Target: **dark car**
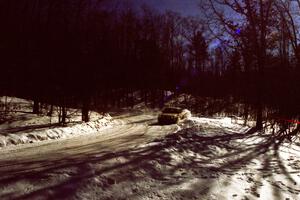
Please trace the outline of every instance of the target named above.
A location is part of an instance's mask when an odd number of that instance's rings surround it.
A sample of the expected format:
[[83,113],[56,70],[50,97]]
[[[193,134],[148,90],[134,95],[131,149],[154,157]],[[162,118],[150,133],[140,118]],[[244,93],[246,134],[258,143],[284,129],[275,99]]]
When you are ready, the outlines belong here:
[[161,114],[159,114],[158,119],[158,123],[163,125],[170,124],[176,124],[183,120],[187,119],[187,118],[191,117],[191,113],[189,110],[175,107],[168,107],[163,109]]

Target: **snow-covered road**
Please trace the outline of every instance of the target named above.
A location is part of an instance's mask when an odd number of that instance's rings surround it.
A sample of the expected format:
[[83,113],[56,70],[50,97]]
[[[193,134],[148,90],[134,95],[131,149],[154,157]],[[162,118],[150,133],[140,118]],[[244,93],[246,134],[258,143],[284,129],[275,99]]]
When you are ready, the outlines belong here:
[[[18,171],[22,161],[26,165],[22,166],[22,171],[29,167],[27,162],[34,161],[42,161],[44,160],[51,161],[63,159],[70,159],[74,156],[77,157],[81,155],[86,156],[101,152],[113,152],[131,148],[154,139],[163,137],[167,134],[175,131],[179,128],[177,125],[159,126],[155,124],[157,116],[154,114],[144,114],[146,115],[128,116],[115,120],[115,127],[100,131],[98,134],[80,135],[76,137],[65,139],[61,139],[31,144],[26,144],[7,148],[0,150],[0,164],[1,162],[0,171],[7,169],[11,171]],[[6,165],[3,163],[19,163],[16,165]]]
[[[31,193],[40,187],[47,188],[53,186],[53,183],[44,182],[45,177],[40,177],[40,174],[51,172],[53,178],[54,176],[55,182],[61,182],[63,178],[59,177],[61,173],[68,174],[63,172],[66,168],[79,168],[97,160],[106,159],[101,157],[130,149],[153,140],[154,139],[163,137],[167,134],[175,131],[179,129],[178,125],[160,126],[155,125],[157,116],[156,113],[148,113],[148,114],[128,116],[124,115],[119,117],[115,120],[115,127],[101,131],[97,134],[81,135],[76,137],[65,139],[61,139],[31,144],[26,144],[17,146],[13,146],[0,150],[0,199],[28,198],[31,199]],[[33,186],[32,182],[39,185]],[[58,170],[57,175],[53,171]],[[46,194],[45,199],[48,199]],[[74,170],[71,169],[70,173]]]
[[81,135],[77,137],[9,147],[0,150],[0,200],[14,199],[27,200],[44,199],[63,199],[136,200],[148,199],[162,200],[197,199],[201,200],[250,199],[275,199],[282,200],[300,199],[300,143],[297,139],[293,144],[281,141],[269,134],[262,134],[240,124],[233,123],[229,118],[200,118],[194,117],[180,125],[159,126],[155,125],[157,113],[150,112],[129,113],[116,117],[113,128],[105,129],[96,134]]

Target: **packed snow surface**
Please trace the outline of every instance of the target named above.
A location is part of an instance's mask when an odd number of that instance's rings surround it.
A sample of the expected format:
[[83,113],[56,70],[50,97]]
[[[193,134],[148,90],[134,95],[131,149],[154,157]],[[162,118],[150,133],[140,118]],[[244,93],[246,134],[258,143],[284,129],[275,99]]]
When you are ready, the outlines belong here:
[[110,128],[104,129],[97,134],[82,135],[65,139],[17,146],[0,150],[0,199],[91,199],[142,200],[197,199],[201,200],[238,199],[262,199],[295,200],[300,199],[300,140],[287,141],[268,133],[257,132],[240,122],[229,118],[203,118],[193,117],[177,125],[160,126],[156,124],[157,112],[144,111],[135,113],[129,112],[112,118],[117,122]]

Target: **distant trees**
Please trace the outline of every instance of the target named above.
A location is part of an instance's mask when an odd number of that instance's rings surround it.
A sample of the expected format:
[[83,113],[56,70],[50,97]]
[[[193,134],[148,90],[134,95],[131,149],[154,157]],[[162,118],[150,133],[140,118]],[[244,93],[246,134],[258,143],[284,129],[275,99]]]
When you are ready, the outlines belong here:
[[300,96],[300,91],[298,85],[300,81],[300,48],[299,43],[300,39],[299,34],[299,25],[298,18],[300,15],[300,0],[290,1],[277,0],[275,3],[276,9],[278,16],[277,23],[281,30],[278,30],[279,39],[278,39],[280,47],[279,45],[280,59],[282,64],[283,62],[285,67],[281,67],[281,78],[287,80],[283,85],[285,90],[282,96],[293,96],[290,99],[280,98],[281,105],[286,103],[294,106],[286,106],[282,109],[285,114],[292,114],[299,117],[300,108],[299,104]]
[[205,39],[200,31],[196,31],[193,35],[191,39],[191,43],[189,46],[189,51],[191,58],[192,63],[193,63],[192,67],[199,70],[200,73],[204,72],[204,68],[205,62],[208,57],[208,51],[207,53],[208,47],[208,46]]
[[151,99],[155,100],[157,95],[156,90],[174,89],[179,79],[177,69],[183,68],[184,62],[183,56],[184,52],[177,27],[181,17],[173,13],[160,15],[145,7],[141,16],[137,15],[133,10],[113,12],[104,11],[95,1],[83,0],[70,1],[66,0],[58,1],[10,1],[1,1],[0,20],[5,25],[5,29],[1,32],[1,46],[2,58],[3,71],[9,76],[1,81],[3,89],[8,88],[16,94],[34,99],[33,113],[39,113],[39,104],[45,101],[60,107],[60,120],[63,124],[67,115],[66,106],[71,105],[82,109],[82,121],[89,121],[89,111],[96,93],[103,97],[103,103],[119,104],[124,95],[130,103],[128,93],[132,93],[136,90],[142,90],[145,94],[145,101],[150,93]]
[[[299,48],[299,34],[297,18],[300,12],[299,1],[252,1],[244,0],[238,1],[224,0],[211,0],[202,5],[202,10],[206,16],[208,29],[220,44],[219,46],[226,46],[226,48],[221,48],[217,47],[210,55],[210,60],[218,73],[223,75],[225,81],[223,85],[231,87],[227,91],[238,100],[250,105],[256,109],[256,127],[260,130],[263,126],[263,121],[267,114],[264,110],[269,109],[282,115],[293,117],[299,117],[299,107],[297,101],[299,101],[300,89],[295,87],[299,82],[298,52]],[[221,68],[224,68],[224,62],[226,69],[224,74]]]
[[[205,2],[202,12],[206,15],[206,19],[193,17],[183,17],[174,12],[159,13],[145,6],[138,12],[132,9],[109,11],[102,8],[101,3],[90,0],[32,1],[18,0],[2,0],[0,4],[0,23],[5,27],[0,33],[0,55],[3,74],[0,81],[1,93],[23,96],[34,100],[33,112],[39,113],[38,105],[44,103],[59,106],[61,111],[60,119],[63,124],[68,114],[66,107],[70,106],[81,109],[82,121],[89,121],[89,110],[96,109],[105,110],[111,106],[134,106],[134,95],[140,95],[140,100],[155,106],[163,106],[166,91],[185,92],[203,96],[212,96],[220,98],[234,97],[235,99],[255,108],[256,112],[256,125],[259,129],[263,127],[264,109],[269,106],[289,113],[300,95],[296,85],[299,79],[293,71],[300,68],[299,35],[296,21],[298,1],[293,2],[280,0],[237,1],[233,0],[210,0]],[[283,108],[286,101],[283,97],[273,98],[285,95],[291,97],[294,93],[298,98],[289,98],[290,108]],[[279,95],[277,88],[293,88]],[[281,74],[283,66],[287,66],[285,72]],[[285,81],[285,85],[280,84]]]
[[299,46],[299,30],[297,26],[298,26],[296,18],[300,15],[300,1],[296,0],[297,1],[288,1],[278,0],[274,2],[278,13],[280,17],[279,20],[279,25],[281,29],[281,36],[280,40],[281,44],[281,54],[287,53],[289,46],[292,47],[297,64],[297,68],[299,68],[300,59]]
[[267,40],[270,34],[271,19],[274,13],[274,1],[252,1],[248,0],[242,1],[229,1],[225,0],[219,1],[209,0],[207,4],[203,7],[206,9],[207,15],[211,14],[209,19],[216,22],[220,26],[219,30],[223,30],[227,37],[231,37],[233,39],[233,43],[227,45],[232,45],[236,47],[244,47],[249,45],[252,50],[254,60],[255,62],[254,69],[256,73],[256,109],[257,107],[256,126],[260,130],[262,127],[263,104],[264,82],[264,76],[267,54]]

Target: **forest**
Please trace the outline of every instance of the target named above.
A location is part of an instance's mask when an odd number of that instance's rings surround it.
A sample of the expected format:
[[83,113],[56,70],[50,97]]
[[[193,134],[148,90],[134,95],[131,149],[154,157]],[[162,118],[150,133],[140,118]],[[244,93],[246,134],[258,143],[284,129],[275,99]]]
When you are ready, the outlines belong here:
[[80,200],[84,199],[115,200],[291,200],[300,199],[300,7],[300,0],[0,0],[0,200]]
[[[210,98],[222,102],[222,106],[240,105],[238,109],[228,110],[229,113],[255,119],[257,129],[262,129],[265,121],[273,120],[279,123],[287,123],[283,119],[298,120],[300,116],[300,91],[299,87],[300,77],[300,56],[299,31],[300,1],[271,0],[263,1],[244,0],[240,1],[222,0],[209,0],[199,4],[199,17],[183,16],[173,11],[159,12],[145,5],[138,10],[129,8],[109,10],[102,6],[103,1],[91,0],[0,0],[0,53],[1,67],[0,94],[25,98],[34,101],[33,112],[38,114],[44,104],[50,105],[47,114],[52,115],[53,105],[61,107],[60,121],[64,123],[68,114],[67,107],[82,109],[82,121],[89,121],[89,110],[106,111],[113,107],[129,107],[137,103],[137,96],[150,107],[163,107],[167,91],[171,91],[175,94],[190,94],[199,98]],[[191,110],[197,110],[202,105],[194,105]]]

